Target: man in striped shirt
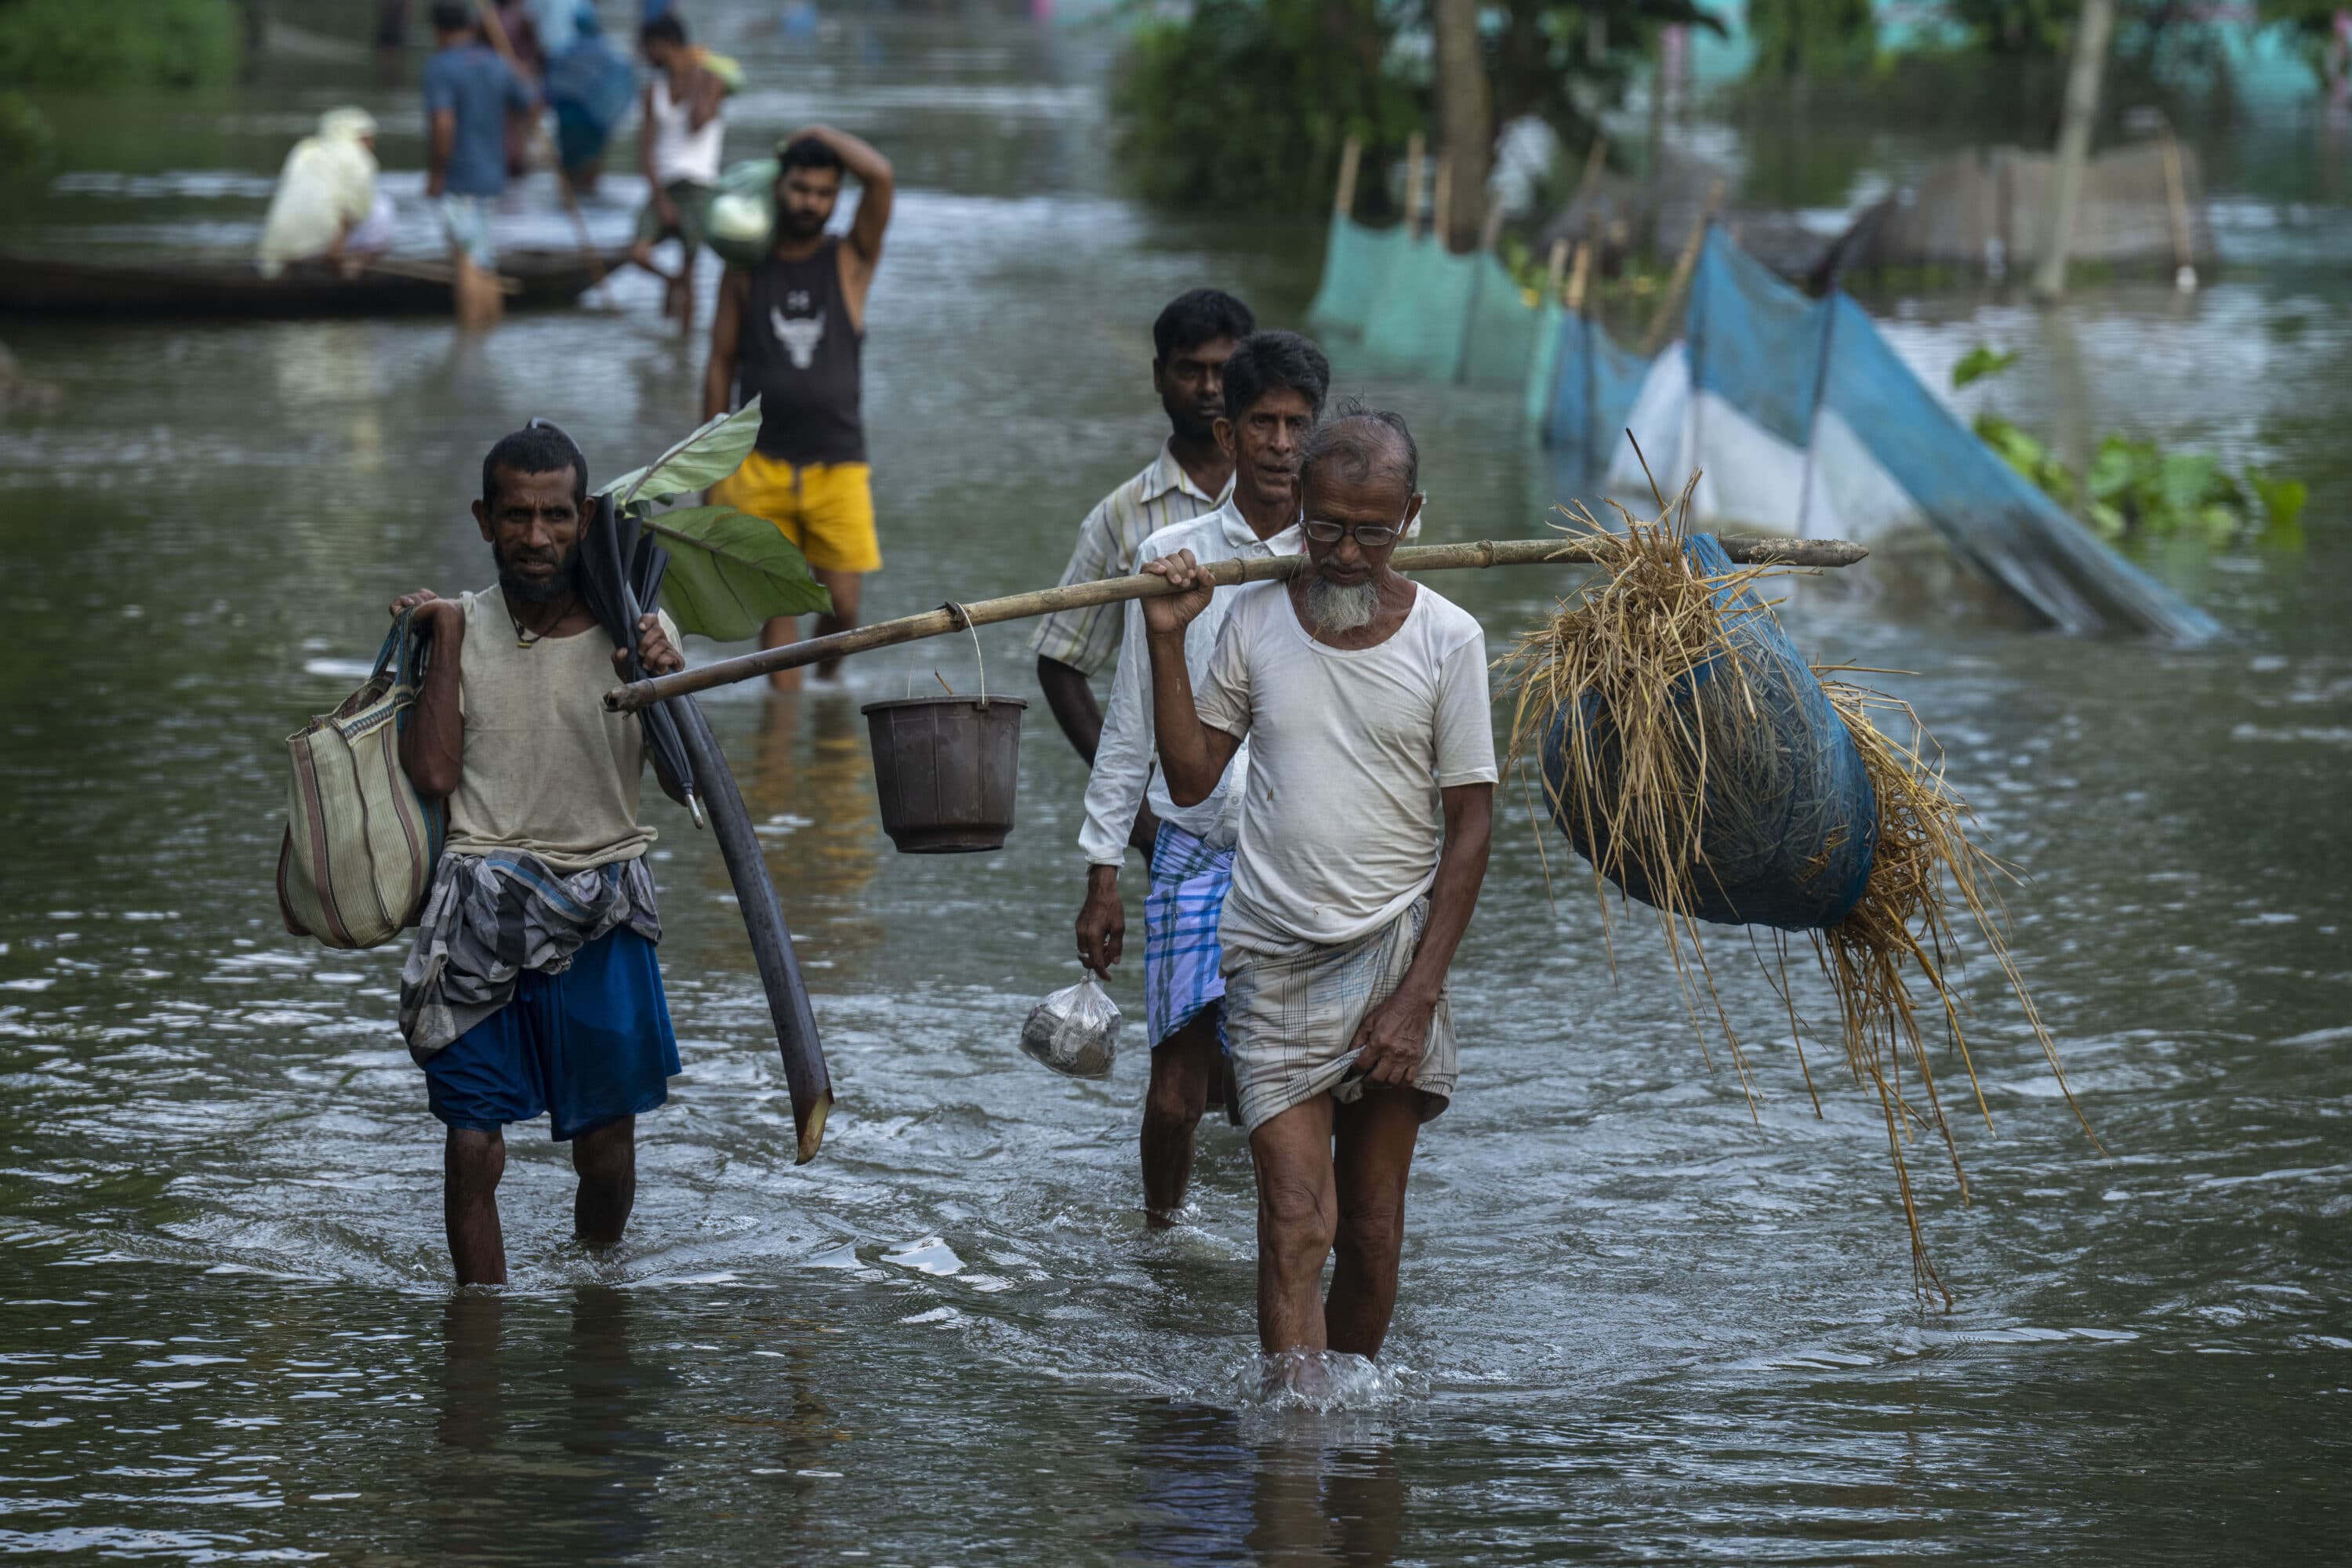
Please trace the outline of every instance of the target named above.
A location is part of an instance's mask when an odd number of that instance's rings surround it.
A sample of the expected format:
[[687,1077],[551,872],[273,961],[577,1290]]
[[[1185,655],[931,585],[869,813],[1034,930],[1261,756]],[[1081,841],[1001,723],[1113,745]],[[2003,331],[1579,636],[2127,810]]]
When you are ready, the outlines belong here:
[[[1171,436],[1151,463],[1105,498],[1086,518],[1061,583],[1074,584],[1131,574],[1143,540],[1166,526],[1189,521],[1221,506],[1233,489],[1234,459],[1219,447],[1213,426],[1223,411],[1223,366],[1238,342],[1255,331],[1254,316],[1241,300],[1220,290],[1201,288],[1179,296],[1162,310],[1154,324],[1153,384],[1171,423]],[[1099,742],[1104,716],[1088,681],[1118,650],[1123,635],[1122,606],[1108,604],[1043,617],[1034,640],[1039,681],[1058,724],[1091,766]],[[1150,858],[1156,825],[1146,806],[1130,838]]]

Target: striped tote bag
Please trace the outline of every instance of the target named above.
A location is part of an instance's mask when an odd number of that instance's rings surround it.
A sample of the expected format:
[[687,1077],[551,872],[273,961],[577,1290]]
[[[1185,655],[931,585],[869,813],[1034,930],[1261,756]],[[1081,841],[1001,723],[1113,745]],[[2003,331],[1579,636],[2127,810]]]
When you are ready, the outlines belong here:
[[313,719],[288,740],[291,764],[287,829],[278,861],[277,885],[281,914],[289,933],[311,935],[333,949],[381,946],[415,921],[429,891],[446,826],[445,803],[420,797],[399,762],[398,742],[422,679],[426,644],[413,634],[413,612],[404,613],[387,637],[369,680],[331,712]]

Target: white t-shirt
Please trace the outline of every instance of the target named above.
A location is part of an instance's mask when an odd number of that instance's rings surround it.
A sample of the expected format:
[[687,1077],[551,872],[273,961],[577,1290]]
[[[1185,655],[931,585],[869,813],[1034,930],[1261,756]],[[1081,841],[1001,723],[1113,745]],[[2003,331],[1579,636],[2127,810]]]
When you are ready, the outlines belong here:
[[1497,780],[1483,630],[1470,615],[1422,584],[1400,629],[1374,647],[1341,651],[1308,637],[1282,583],[1274,581],[1229,591],[1235,595],[1195,705],[1203,722],[1249,741],[1251,762],[1244,794],[1233,886],[1223,910],[1220,941],[1232,950],[1268,952],[1352,942],[1395,919],[1433,885],[1443,839],[1442,788]]

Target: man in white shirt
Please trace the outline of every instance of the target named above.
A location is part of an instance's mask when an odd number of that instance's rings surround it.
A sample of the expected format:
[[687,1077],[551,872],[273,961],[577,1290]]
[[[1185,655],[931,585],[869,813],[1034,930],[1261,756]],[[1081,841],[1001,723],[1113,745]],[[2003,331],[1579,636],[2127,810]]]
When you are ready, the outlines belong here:
[[[1089,862],[1087,897],[1076,924],[1081,959],[1105,974],[1121,954],[1125,916],[1118,882],[1132,825],[1141,816],[1157,818],[1145,909],[1145,981],[1151,1066],[1140,1140],[1147,1223],[1172,1225],[1189,1179],[1196,1125],[1223,1079],[1222,976],[1217,929],[1232,874],[1238,786],[1246,770],[1245,747],[1208,798],[1186,806],[1174,805],[1153,767],[1154,731],[1146,682],[1150,667],[1142,613],[1133,601],[1126,606],[1124,645],[1086,797],[1087,816],[1079,844]],[[1213,421],[1214,435],[1234,469],[1229,499],[1215,511],[1150,533],[1138,549],[1140,561],[1183,552],[1199,561],[1299,552],[1297,468],[1328,387],[1328,364],[1315,345],[1294,332],[1266,332],[1245,337],[1223,365],[1226,413]],[[1216,598],[1186,631],[1184,657],[1196,673],[1205,671],[1231,597]]]
[[[1302,461],[1303,526],[1311,567],[1295,579],[1236,588],[1197,700],[1185,651],[1185,630],[1213,601],[1194,558],[1182,552],[1147,564],[1185,592],[1143,600],[1160,756],[1171,800],[1181,807],[1209,798],[1245,738],[1251,746],[1232,890],[1222,915],[1226,1023],[1259,1188],[1258,1325],[1264,1351],[1377,1354],[1393,1313],[1406,1184],[1419,1125],[1445,1108],[1458,1073],[1445,976],[1473,910],[1487,859],[1496,767],[1482,629],[1467,613],[1389,568],[1393,547],[1418,513],[1417,453],[1401,418],[1349,407],[1310,437]],[[1328,1300],[1318,1299],[1322,1265],[1338,1253]]]
[[[1152,382],[1170,423],[1171,434],[1154,460],[1100,501],[1083,521],[1061,583],[1072,585],[1130,574],[1140,545],[1152,532],[1215,510],[1231,493],[1234,459],[1219,445],[1213,425],[1223,410],[1222,370],[1239,342],[1255,330],[1254,317],[1245,303],[1221,289],[1195,289],[1169,302],[1153,323]],[[1033,642],[1040,686],[1058,723],[1082,757],[1093,763],[1104,719],[1088,683],[1118,649],[1122,631],[1119,606],[1108,605],[1056,613],[1042,618]],[[1130,841],[1149,857],[1153,844],[1153,824],[1140,821]]]

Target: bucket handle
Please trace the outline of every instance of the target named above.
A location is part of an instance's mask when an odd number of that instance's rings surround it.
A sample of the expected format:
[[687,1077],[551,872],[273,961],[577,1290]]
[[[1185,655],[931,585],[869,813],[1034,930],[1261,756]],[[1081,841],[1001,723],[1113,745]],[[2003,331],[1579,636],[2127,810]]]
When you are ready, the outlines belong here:
[[976,662],[979,669],[979,706],[984,710],[988,705],[985,683],[985,671],[984,661],[975,623],[965,605],[953,601],[947,601],[940,606],[971,635],[974,643]]

